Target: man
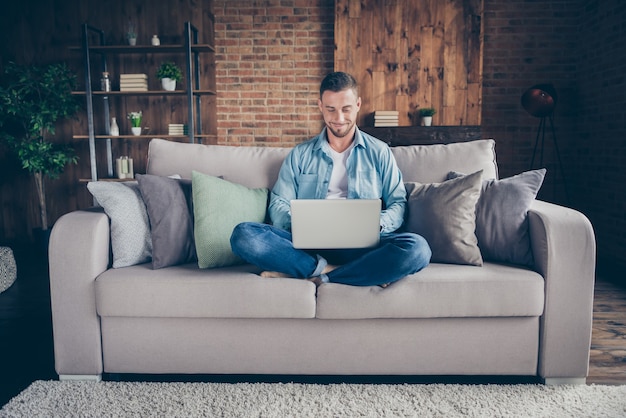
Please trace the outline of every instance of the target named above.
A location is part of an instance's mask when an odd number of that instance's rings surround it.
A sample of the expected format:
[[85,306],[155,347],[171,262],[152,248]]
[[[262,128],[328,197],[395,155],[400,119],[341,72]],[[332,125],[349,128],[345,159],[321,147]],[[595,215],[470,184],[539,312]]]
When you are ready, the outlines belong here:
[[[422,269],[430,262],[431,252],[428,244],[421,236],[410,233],[394,233],[403,223],[406,204],[406,193],[401,173],[390,149],[385,143],[357,129],[356,120],[361,104],[356,81],[350,74],[335,72],[326,76],[321,84],[318,105],[326,125],[320,135],[294,147],[283,163],[271,195],[269,209],[272,225],[253,223],[242,223],[235,228],[231,237],[232,251],[243,259],[265,270],[260,276],[302,278],[314,281],[317,285],[327,282],[364,286],[377,285],[385,286]],[[379,245],[373,248],[328,250],[312,252],[294,248],[291,241],[290,200],[295,199],[323,199],[328,198],[369,199],[382,199],[383,205],[380,220],[381,237]]]

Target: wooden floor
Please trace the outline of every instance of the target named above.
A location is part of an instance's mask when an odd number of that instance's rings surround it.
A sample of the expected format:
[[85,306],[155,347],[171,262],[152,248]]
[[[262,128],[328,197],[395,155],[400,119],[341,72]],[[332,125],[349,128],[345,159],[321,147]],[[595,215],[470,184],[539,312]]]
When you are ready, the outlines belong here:
[[596,283],[594,295],[594,307],[592,339],[590,358],[589,373],[587,380],[587,384],[626,384],[626,285],[617,285],[606,280],[598,279]]
[[[0,294],[0,407],[35,380],[48,380],[57,378],[54,369],[48,274],[47,267],[41,260],[45,257],[31,257],[32,251],[28,249],[15,254],[18,264],[18,279],[12,287]],[[620,286],[599,278],[595,286],[594,317],[588,384],[626,384],[626,280]],[[468,383],[469,377],[458,383]],[[492,383],[507,383],[495,381]]]

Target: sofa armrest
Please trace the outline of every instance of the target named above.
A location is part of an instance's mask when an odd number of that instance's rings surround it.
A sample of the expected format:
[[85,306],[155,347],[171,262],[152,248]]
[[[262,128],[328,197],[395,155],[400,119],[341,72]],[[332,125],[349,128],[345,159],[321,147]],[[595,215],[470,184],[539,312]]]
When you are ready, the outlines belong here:
[[593,310],[593,300],[596,260],[596,248],[594,232],[590,222],[582,213],[572,209],[541,201],[535,201],[529,212],[529,223],[532,249],[535,261],[535,269],[545,278],[545,306],[541,321],[539,363],[539,375],[545,379],[585,378],[588,372]]
[[109,264],[109,218],[100,210],[86,210],[68,213],[57,220],[51,232],[49,252],[50,286],[54,341],[55,369],[59,375],[99,375],[103,372],[100,324],[96,311],[95,296],[95,278],[106,270]]

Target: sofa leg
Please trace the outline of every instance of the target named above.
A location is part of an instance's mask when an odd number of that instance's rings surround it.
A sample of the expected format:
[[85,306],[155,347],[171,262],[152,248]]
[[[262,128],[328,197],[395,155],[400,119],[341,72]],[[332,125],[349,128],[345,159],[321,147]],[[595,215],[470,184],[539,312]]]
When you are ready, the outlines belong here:
[[59,375],[59,380],[62,381],[85,381],[100,382],[102,379],[102,375],[72,375],[62,374],[64,375]]
[[586,377],[570,377],[558,378],[554,378],[544,378],[544,384],[549,386],[560,385],[586,385]]

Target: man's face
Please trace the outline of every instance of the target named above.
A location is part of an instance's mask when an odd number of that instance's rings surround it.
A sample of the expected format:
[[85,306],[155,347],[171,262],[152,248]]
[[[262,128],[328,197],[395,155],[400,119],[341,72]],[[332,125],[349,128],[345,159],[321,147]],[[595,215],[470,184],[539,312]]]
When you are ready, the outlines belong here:
[[361,105],[361,98],[356,96],[352,89],[348,89],[337,92],[326,90],[320,99],[318,99],[318,105],[323,115],[325,124],[332,134],[336,137],[341,138],[354,133],[357,115]]

